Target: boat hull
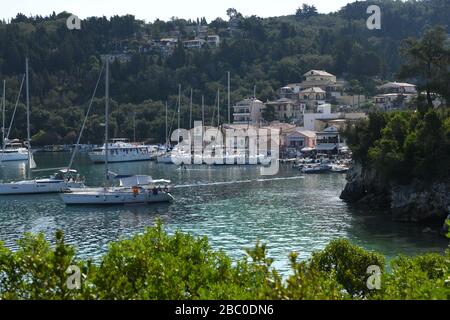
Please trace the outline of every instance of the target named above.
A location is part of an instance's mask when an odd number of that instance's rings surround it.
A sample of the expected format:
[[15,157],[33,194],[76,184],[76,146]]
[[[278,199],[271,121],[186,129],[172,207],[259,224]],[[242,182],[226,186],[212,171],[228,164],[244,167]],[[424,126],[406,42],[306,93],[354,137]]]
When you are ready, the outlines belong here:
[[171,156],[158,156],[157,158],[157,162],[160,163],[172,164],[173,163],[172,158]]
[[[134,154],[126,155],[121,154],[117,155],[108,155],[108,163],[124,162],[145,161],[150,161],[152,157],[151,154]],[[104,163],[105,161],[105,156],[106,155],[102,154],[89,153],[89,158],[95,163]]]
[[22,152],[6,153],[8,152],[2,153],[0,150],[0,161],[4,162],[15,161],[27,161],[28,159],[28,152]]
[[61,198],[66,205],[114,205],[137,204],[144,204],[155,203],[170,202],[174,200],[171,194],[166,192],[159,192],[155,194],[150,190],[144,193],[135,194],[129,191],[117,192],[113,192],[103,189],[87,189],[77,192],[77,191],[62,193]]
[[80,182],[51,181],[39,180],[30,180],[32,181],[27,181],[8,183],[4,183],[0,184],[0,195],[10,195],[33,194],[59,193],[66,191],[70,188],[80,188],[84,187],[84,184]]

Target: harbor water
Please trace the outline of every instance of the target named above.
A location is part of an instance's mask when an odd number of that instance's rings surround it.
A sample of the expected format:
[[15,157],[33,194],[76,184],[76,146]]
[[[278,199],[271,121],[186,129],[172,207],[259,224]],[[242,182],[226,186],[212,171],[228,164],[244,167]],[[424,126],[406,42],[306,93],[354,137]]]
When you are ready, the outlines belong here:
[[[110,170],[120,174],[148,174],[155,178],[171,179],[175,186],[173,193],[175,202],[168,204],[98,207],[66,207],[58,195],[0,196],[0,240],[8,247],[15,249],[17,240],[26,232],[43,232],[50,241],[57,229],[65,231],[66,241],[75,246],[80,256],[98,258],[106,251],[110,242],[141,233],[160,217],[169,233],[179,230],[198,236],[207,236],[214,249],[222,249],[235,260],[245,256],[244,249],[255,245],[258,240],[268,245],[269,254],[274,260],[274,266],[285,274],[289,272],[288,254],[292,251],[298,252],[301,259],[307,259],[313,251],[323,249],[332,239],[345,238],[367,249],[379,251],[389,259],[399,254],[412,255],[428,252],[443,252],[448,246],[448,241],[435,233],[423,233],[424,226],[406,223],[393,222],[387,214],[352,208],[339,199],[339,195],[345,184],[345,174],[331,174],[305,175],[288,165],[282,166],[277,176],[261,176],[259,166],[190,166],[181,170],[174,165],[160,164],[154,162],[110,163]],[[104,167],[90,163],[84,154],[78,157],[74,167],[85,177],[87,186],[98,186],[102,184]],[[35,153],[35,160],[39,168],[63,167],[67,164],[70,153]],[[7,181],[23,179],[26,171],[23,163],[3,163],[0,169],[0,180]],[[50,173],[35,174],[38,178]]]

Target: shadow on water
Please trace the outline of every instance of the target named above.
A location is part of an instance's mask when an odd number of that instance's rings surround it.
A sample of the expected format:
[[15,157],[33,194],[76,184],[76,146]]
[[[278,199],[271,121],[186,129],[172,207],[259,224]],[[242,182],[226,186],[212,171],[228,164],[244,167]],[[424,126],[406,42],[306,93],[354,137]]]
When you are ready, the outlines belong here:
[[401,254],[410,256],[424,253],[435,252],[441,253],[448,249],[450,241],[440,234],[440,226],[428,226],[423,224],[406,222],[393,221],[391,215],[387,211],[370,210],[349,206],[348,209],[353,218],[352,224],[348,230],[348,237],[354,242],[363,246],[368,249],[378,251],[384,254],[387,258],[391,258]]

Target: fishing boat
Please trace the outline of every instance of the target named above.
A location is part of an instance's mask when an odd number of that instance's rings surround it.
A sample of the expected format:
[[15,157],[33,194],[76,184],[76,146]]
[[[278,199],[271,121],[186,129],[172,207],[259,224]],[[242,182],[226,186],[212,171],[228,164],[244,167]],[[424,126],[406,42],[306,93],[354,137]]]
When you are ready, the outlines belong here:
[[88,153],[89,158],[95,163],[104,163],[106,150],[109,152],[108,156],[108,160],[110,163],[117,162],[147,161],[151,160],[154,154],[153,148],[145,145],[139,145],[130,143],[128,139],[124,138],[116,138],[110,140],[106,148],[106,144],[99,148],[94,149],[93,151]]
[[119,186],[109,186],[111,173],[109,171],[108,167],[110,151],[109,146],[109,62],[107,57],[105,60],[106,69],[105,76],[105,123],[104,166],[105,171],[104,186],[99,188],[91,188],[71,189],[61,194],[61,198],[66,205],[108,205],[141,204],[164,202],[169,202],[173,200],[173,196],[169,192],[169,190],[163,180],[155,181],[148,176],[126,176],[119,180]]

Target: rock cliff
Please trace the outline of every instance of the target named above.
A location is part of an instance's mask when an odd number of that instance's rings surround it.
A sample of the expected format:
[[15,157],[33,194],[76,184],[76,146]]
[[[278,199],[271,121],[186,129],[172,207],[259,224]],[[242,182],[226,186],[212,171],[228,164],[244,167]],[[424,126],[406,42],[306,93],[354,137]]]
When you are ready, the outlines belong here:
[[450,181],[438,181],[431,183],[426,183],[418,181],[405,185],[384,182],[374,169],[363,167],[360,163],[355,163],[349,171],[347,177],[347,183],[341,194],[341,198],[348,203],[355,203],[368,205],[372,208],[381,208],[390,211],[393,219],[398,221],[402,221],[426,223],[442,223],[450,213]]

